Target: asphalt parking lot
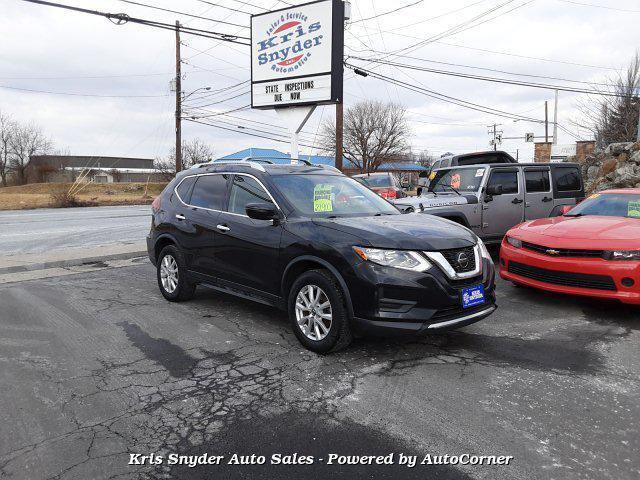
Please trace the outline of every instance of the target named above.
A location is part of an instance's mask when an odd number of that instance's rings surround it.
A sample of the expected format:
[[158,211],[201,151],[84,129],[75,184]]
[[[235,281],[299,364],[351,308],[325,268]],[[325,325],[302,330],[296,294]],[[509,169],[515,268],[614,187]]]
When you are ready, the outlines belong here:
[[[358,339],[344,352],[320,357],[301,348],[288,326],[283,312],[202,288],[193,301],[174,305],[162,299],[155,282],[154,268],[143,258],[128,265],[57,277],[0,285],[0,403],[1,407],[0,474],[3,478],[329,478],[514,479],[636,479],[640,474],[640,349],[640,311],[614,304],[546,294],[498,282],[498,312],[484,321],[459,331],[416,339]],[[331,453],[373,455],[403,452],[418,455],[470,454],[515,456],[510,466],[328,466],[320,461],[311,466],[207,466],[127,465],[129,453],[199,455],[298,453],[325,459]]]

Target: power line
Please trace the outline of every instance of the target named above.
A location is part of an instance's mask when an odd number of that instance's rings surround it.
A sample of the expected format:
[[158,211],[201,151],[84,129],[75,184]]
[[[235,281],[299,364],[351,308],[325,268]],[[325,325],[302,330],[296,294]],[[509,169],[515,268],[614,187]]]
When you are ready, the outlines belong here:
[[[250,28],[245,25],[241,25],[239,24],[211,18],[179,11],[169,9],[161,7],[142,3],[130,0],[118,0],[118,1],[129,4],[166,12],[177,14],[193,18],[205,20],[243,28]],[[248,39],[248,37],[238,37],[240,38],[244,38]]]
[[395,9],[375,15],[370,17],[364,18],[351,22],[351,24],[354,24],[369,20],[376,19],[383,16],[391,14],[396,12],[413,6],[423,2],[423,0],[419,0],[415,2],[410,4],[404,5]]
[[[87,9],[68,5],[40,0],[21,0],[25,2],[88,14],[107,18],[113,23],[117,25],[121,25],[129,22],[167,30],[175,31],[175,25],[133,17],[123,13],[116,13],[116,14]],[[196,36],[234,43],[248,46],[249,44],[236,40],[239,38],[246,38],[233,35],[188,27],[184,27],[183,32],[188,34]]]
[[591,89],[570,87],[550,84],[546,84],[507,79],[469,74],[461,72],[457,72],[445,70],[441,70],[404,64],[396,62],[382,60],[357,57],[350,57],[358,60],[401,68],[458,77],[485,81],[490,82],[523,86],[564,91],[576,93],[581,93],[598,95],[616,97],[628,97],[628,95],[616,93],[599,91]]
[[232,7],[225,6],[220,3],[215,3],[204,0],[195,0],[201,3],[209,5],[213,7],[218,7],[223,9],[233,11],[231,12],[241,13],[249,15],[253,14],[252,13]]
[[170,94],[158,95],[111,95],[91,94],[87,94],[67,92],[59,92],[43,90],[31,89],[5,85],[0,85],[0,88],[29,92],[36,93],[70,96],[89,97],[112,98],[151,98],[168,97]]
[[605,9],[623,12],[630,13],[640,13],[640,10],[625,9],[603,5],[586,3],[570,0],[557,0],[564,3],[566,3],[585,7],[589,7]]

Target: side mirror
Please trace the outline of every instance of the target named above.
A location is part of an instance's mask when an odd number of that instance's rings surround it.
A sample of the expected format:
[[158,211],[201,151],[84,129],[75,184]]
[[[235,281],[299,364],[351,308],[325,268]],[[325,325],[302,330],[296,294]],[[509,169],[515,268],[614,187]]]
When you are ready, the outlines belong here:
[[564,215],[570,211],[573,207],[572,205],[561,205],[559,209],[559,215]]
[[260,220],[273,220],[278,218],[279,214],[277,208],[274,204],[270,203],[251,203],[246,205],[246,213],[248,217],[253,219]]
[[491,196],[502,195],[503,193],[503,188],[502,184],[496,184],[498,185],[493,185],[487,186],[486,191],[486,195]]

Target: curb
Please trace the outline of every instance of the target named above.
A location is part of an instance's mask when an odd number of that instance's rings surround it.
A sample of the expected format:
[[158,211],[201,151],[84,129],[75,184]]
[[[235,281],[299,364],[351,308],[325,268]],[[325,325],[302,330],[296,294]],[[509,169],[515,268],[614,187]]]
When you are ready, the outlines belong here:
[[147,250],[143,250],[104,255],[96,255],[84,257],[66,259],[47,262],[33,263],[22,265],[18,265],[0,268],[0,275],[14,273],[42,270],[51,268],[75,266],[93,263],[108,260],[121,260],[134,258],[148,255]]

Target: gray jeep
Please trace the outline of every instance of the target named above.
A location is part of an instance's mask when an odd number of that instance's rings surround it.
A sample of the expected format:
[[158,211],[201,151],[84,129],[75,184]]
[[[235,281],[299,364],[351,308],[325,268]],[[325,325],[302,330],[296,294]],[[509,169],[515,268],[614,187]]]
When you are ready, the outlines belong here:
[[431,172],[429,185],[419,196],[400,199],[393,202],[402,212],[434,215],[446,218],[466,226],[488,243],[500,242],[505,233],[513,226],[527,220],[560,215],[565,204],[571,206],[584,199],[584,188],[580,166],[574,163],[505,163],[499,164],[464,166],[436,169]]

